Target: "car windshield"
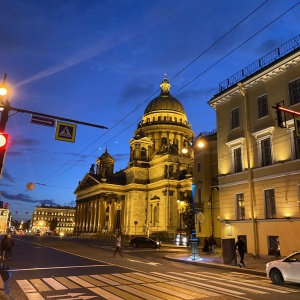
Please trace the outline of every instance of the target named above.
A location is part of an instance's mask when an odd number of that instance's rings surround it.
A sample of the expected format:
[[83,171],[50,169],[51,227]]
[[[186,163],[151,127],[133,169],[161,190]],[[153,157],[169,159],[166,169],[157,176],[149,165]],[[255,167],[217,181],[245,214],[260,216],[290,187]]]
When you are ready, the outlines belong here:
[[297,253],[288,257],[283,261],[287,262],[300,262],[300,253]]

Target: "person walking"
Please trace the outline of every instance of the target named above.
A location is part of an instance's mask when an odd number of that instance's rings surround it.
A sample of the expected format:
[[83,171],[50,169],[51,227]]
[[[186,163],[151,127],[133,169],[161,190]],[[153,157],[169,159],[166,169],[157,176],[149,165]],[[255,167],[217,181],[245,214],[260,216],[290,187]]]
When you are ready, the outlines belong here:
[[121,242],[121,235],[118,235],[116,239],[116,249],[114,253],[113,257],[115,257],[116,253],[119,253],[120,256],[123,257],[122,253]]
[[246,246],[244,242],[245,241],[242,241],[240,236],[238,236],[238,240],[235,245],[236,249],[238,252],[240,256],[240,260],[239,267],[241,268],[243,264],[243,267],[245,267],[244,259],[244,255],[246,251]]
[[7,237],[4,242],[3,249],[4,247],[4,253],[5,251],[3,258],[3,260],[9,259],[10,261],[12,254],[12,249],[14,245],[14,241],[11,236],[11,234],[8,234]]
[[5,254],[4,249],[4,243],[7,238],[7,234],[2,238],[0,246],[0,258],[2,258],[3,256],[3,259]]
[[217,244],[215,239],[213,235],[211,235],[209,239],[210,253],[210,254],[215,255],[216,253],[216,246]]
[[207,237],[206,237],[204,241],[204,247],[202,248],[202,252],[206,253],[204,254],[209,254],[210,251],[209,246],[209,241]]

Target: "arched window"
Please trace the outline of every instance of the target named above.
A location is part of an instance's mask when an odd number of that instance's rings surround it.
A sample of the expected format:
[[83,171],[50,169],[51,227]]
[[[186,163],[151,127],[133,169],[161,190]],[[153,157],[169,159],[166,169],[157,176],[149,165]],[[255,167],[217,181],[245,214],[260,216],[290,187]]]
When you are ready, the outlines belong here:
[[142,148],[141,149],[141,160],[143,161],[147,161],[147,151],[144,147]]

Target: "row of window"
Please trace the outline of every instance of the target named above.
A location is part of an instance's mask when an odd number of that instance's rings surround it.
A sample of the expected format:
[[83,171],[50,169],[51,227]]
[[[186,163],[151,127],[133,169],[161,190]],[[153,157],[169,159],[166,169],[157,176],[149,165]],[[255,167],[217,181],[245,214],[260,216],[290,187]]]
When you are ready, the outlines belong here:
[[[299,103],[300,103],[300,78],[289,83],[289,96],[290,94],[289,104],[292,105]],[[267,94],[266,94],[257,98],[258,115],[258,119],[262,118],[268,115],[269,115],[268,103]],[[234,129],[240,127],[240,124],[239,107],[235,108],[231,111],[231,129]]]
[[55,216],[59,215],[64,216],[75,216],[75,213],[69,213],[59,212],[55,212],[35,211],[35,214],[38,215],[50,215]]
[[56,219],[57,221],[66,222],[72,221],[75,219],[73,218],[55,218],[57,217],[53,218],[49,217],[50,218],[44,217],[46,218],[40,217],[34,217],[33,220],[36,221],[40,221],[38,220],[43,221],[43,220],[47,221],[51,221]]
[[[273,189],[268,189],[264,191],[264,215],[265,219],[276,219],[277,217],[276,204],[275,194],[275,190]],[[245,193],[238,193],[240,194],[236,194],[236,208],[237,220],[244,220],[245,218],[244,194]],[[285,217],[287,216],[283,216],[281,217]]]
[[[172,120],[172,116],[158,116],[158,120],[157,121],[169,121],[171,122]],[[150,122],[154,122],[156,121],[154,116],[152,119],[152,121],[149,119],[151,118],[147,118],[146,122],[148,123]],[[174,122],[178,122],[177,118],[175,116],[174,118]],[[179,123],[182,123],[182,119],[179,119]]]

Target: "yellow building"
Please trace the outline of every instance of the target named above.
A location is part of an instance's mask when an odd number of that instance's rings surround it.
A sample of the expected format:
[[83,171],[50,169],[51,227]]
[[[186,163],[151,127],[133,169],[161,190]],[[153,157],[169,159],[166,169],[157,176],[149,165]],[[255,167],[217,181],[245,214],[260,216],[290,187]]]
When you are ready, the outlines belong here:
[[76,197],[76,218],[75,233],[82,235],[105,235],[109,236],[119,232],[126,236],[139,235],[149,235],[156,234],[163,238],[173,239],[177,229],[184,226],[181,221],[182,209],[181,202],[191,203],[192,170],[191,153],[182,154],[183,144],[193,140],[193,133],[182,104],[170,94],[170,84],[165,77],[160,86],[161,90],[160,95],[149,102],[133,136],[129,142],[130,152],[128,167],[118,172],[114,172],[114,160],[107,150],[101,155],[91,167],[90,171],[83,177],[75,191]]
[[32,226],[31,231],[34,232],[39,231],[43,234],[48,231],[49,231],[52,223],[56,224],[56,228],[53,230],[56,234],[65,235],[69,235],[73,234],[75,223],[75,208],[69,207],[53,206],[49,206],[44,205],[36,207],[33,213],[32,222]]
[[0,208],[0,234],[7,233],[9,226],[10,228],[11,222],[11,218],[12,220],[11,214],[9,209],[5,208]]
[[219,217],[220,213],[218,177],[217,148],[217,132],[212,132],[208,133],[204,132],[199,134],[194,140],[194,173],[195,197],[196,223],[197,224],[196,228],[201,244],[203,246],[205,237],[209,237],[214,234],[218,246],[221,246],[221,237]]
[[261,254],[272,255],[279,249],[283,256],[300,249],[300,240],[298,236],[300,224],[300,139],[295,133],[295,126],[292,114],[286,114],[286,123],[283,117],[284,128],[278,126],[278,117],[274,108],[276,103],[296,111],[300,111],[300,49],[300,36],[299,35],[229,78],[220,84],[220,92],[208,102],[216,110],[217,122],[218,163],[221,231],[222,238],[236,238],[240,236],[246,241],[249,252],[257,256]]

